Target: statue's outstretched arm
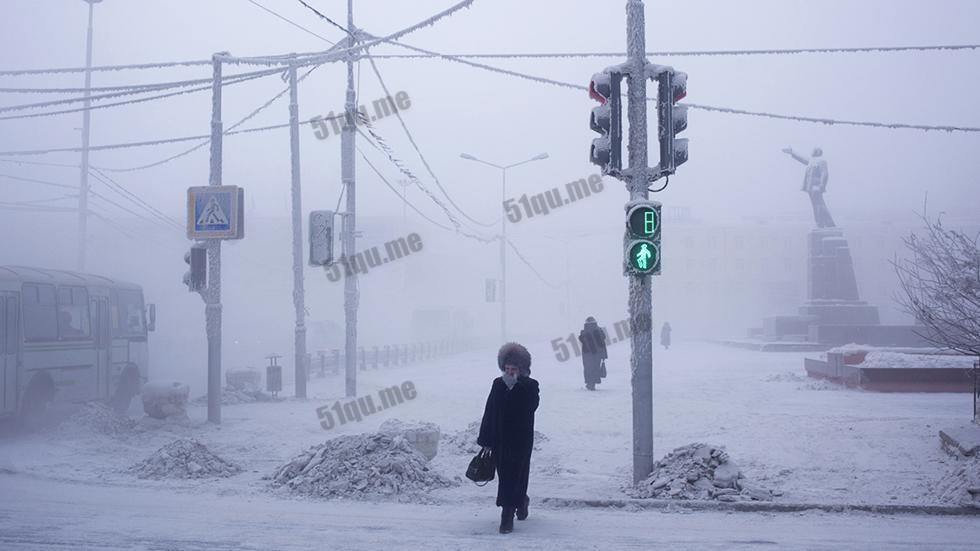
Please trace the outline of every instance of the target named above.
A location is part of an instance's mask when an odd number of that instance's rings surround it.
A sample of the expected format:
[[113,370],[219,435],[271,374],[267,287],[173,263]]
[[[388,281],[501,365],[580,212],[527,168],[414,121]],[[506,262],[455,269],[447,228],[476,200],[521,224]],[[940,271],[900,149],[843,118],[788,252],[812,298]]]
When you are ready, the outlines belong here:
[[809,160],[806,158],[799,155],[791,148],[786,148],[782,150],[789,155],[794,159],[802,164],[807,165],[809,164]]

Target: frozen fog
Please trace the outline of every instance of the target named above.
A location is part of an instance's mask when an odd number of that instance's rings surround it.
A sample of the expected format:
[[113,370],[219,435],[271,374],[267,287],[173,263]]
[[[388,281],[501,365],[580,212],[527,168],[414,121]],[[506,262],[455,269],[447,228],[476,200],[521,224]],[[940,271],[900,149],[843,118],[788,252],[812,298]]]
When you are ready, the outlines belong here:
[[[976,549],[980,544],[980,432],[976,408],[980,305],[979,41],[980,5],[965,0],[689,1],[367,0],[349,3],[320,0],[55,0],[0,2],[0,406],[0,549],[651,549]],[[591,75],[627,62],[627,11],[644,9],[647,62],[686,73],[688,159],[669,177],[636,186],[590,162]],[[965,239],[954,277],[930,287],[960,324],[938,337],[927,308],[914,315],[895,265],[927,268],[905,243],[935,221]],[[625,204],[647,187],[659,210],[659,275],[624,276]],[[626,78],[622,83],[622,166],[630,169],[630,136],[645,131],[649,167],[660,161],[657,79],[647,80],[647,102],[630,108]],[[212,159],[213,55],[221,53],[220,160]],[[497,475],[483,488],[463,476],[482,447],[492,451]],[[196,243],[212,249],[193,254],[208,277],[203,293],[188,290],[184,257]],[[296,148],[291,147],[290,59],[296,65]],[[520,354],[497,354],[506,342],[521,343],[530,355],[529,377]],[[205,299],[216,303],[220,287],[220,325],[213,307],[211,360]],[[634,133],[629,121],[645,107],[648,126]],[[219,183],[243,189],[218,196],[203,187]],[[329,226],[333,258],[314,266],[323,254]],[[220,236],[220,283],[213,263]],[[636,301],[648,291],[653,310]]]

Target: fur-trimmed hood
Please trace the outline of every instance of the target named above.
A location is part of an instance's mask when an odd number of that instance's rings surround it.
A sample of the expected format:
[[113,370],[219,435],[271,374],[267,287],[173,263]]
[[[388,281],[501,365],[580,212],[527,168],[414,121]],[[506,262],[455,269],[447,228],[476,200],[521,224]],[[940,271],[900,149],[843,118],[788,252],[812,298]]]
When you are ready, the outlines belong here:
[[514,342],[510,342],[503,345],[498,352],[498,368],[503,372],[505,364],[510,364],[518,367],[520,374],[528,376],[530,375],[531,356],[528,350],[522,345]]

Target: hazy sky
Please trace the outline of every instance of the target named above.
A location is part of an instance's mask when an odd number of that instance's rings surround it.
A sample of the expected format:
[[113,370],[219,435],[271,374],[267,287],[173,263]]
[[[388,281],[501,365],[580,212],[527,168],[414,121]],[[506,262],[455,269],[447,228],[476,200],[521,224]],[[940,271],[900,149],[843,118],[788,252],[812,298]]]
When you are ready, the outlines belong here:
[[[689,205],[700,219],[791,211],[807,215],[807,198],[797,190],[804,170],[778,150],[789,144],[806,153],[815,145],[823,146],[831,174],[828,203],[841,217],[907,213],[918,208],[927,189],[931,204],[947,210],[973,210],[980,199],[977,183],[977,135],[828,126],[692,111],[688,132],[691,159],[658,199],[670,204]],[[476,218],[494,219],[499,188],[494,170],[459,159],[461,150],[497,163],[515,162],[547,150],[552,159],[514,170],[509,193],[541,191],[590,173],[588,111],[594,104],[581,92],[524,81],[441,60],[380,60],[378,65],[390,89],[406,91],[413,101],[404,118],[445,185]],[[652,59],[690,73],[688,102],[812,116],[881,121],[980,126],[978,51],[953,52],[722,57]],[[975,43],[980,4],[966,1],[755,1],[647,2],[648,50],[669,50]],[[212,52],[226,50],[240,56],[321,50],[329,45],[279,20],[245,0],[107,0],[96,6],[95,63],[106,64],[208,58]],[[404,39],[407,43],[444,52],[522,52],[621,51],[625,49],[625,2],[477,0],[471,8]],[[3,0],[0,9],[0,67],[81,66],[84,61],[86,3],[81,0]],[[93,144],[204,134],[208,132],[209,94],[204,92],[180,98],[93,113]],[[276,132],[226,138],[226,183],[246,186],[260,214],[286,214],[288,203],[288,133]],[[180,216],[185,187],[207,183],[207,148],[159,168],[118,175],[118,180],[167,212]],[[339,138],[317,141],[308,126],[302,127],[305,208],[332,208],[339,190]],[[0,122],[0,150],[77,146],[81,116]],[[391,32],[451,5],[451,0],[401,2],[355,1],[355,22],[376,35]],[[343,67],[321,67],[301,86],[301,116],[305,119],[343,106]],[[594,72],[619,59],[491,60],[491,64],[583,85]],[[272,77],[226,88],[225,120],[233,122],[275,94],[283,83]],[[207,77],[208,67],[95,74],[94,86]],[[121,168],[162,159],[192,144],[93,153],[93,165]],[[360,164],[362,216],[399,213],[398,200]],[[258,1],[334,41],[343,35],[292,0]],[[378,128],[417,172],[424,173],[393,118],[378,123]],[[81,75],[1,79],[3,86],[80,86]],[[16,168],[15,173],[75,183],[73,170]],[[360,77],[361,104],[382,95],[366,62]],[[607,194],[594,216],[619,217],[625,191]],[[288,114],[284,99],[250,122],[257,125],[286,122]],[[346,2],[318,0],[311,3],[337,20],[345,20]],[[39,96],[1,95],[5,105],[43,100]],[[33,159],[77,163],[75,153]],[[50,197],[51,190],[30,190],[23,198]],[[24,186],[3,182],[4,193],[24,192]],[[426,212],[439,216],[433,205],[419,200]],[[387,165],[386,174],[395,182],[400,176]]]

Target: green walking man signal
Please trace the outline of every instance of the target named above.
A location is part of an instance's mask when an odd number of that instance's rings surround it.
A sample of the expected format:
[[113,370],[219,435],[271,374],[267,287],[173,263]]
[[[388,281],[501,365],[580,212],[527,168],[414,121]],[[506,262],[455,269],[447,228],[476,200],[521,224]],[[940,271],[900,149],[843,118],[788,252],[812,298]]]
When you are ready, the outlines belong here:
[[626,233],[624,241],[624,275],[634,274],[639,275],[659,275],[661,271],[661,203],[654,201],[638,200],[627,203]]

